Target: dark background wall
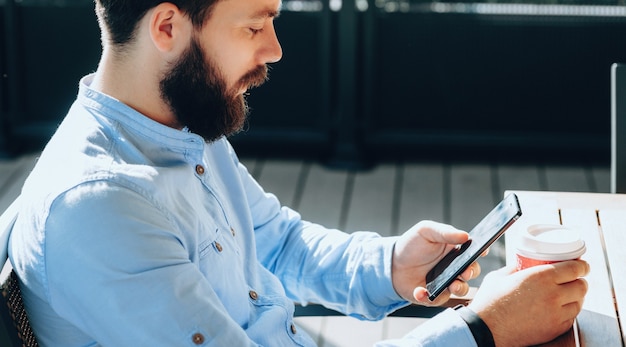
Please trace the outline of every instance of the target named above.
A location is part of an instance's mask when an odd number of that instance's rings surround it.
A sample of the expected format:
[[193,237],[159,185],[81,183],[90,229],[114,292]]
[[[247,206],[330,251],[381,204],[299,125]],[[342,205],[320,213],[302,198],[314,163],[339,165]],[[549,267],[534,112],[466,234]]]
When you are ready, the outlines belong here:
[[376,28],[368,51],[373,52],[372,63],[363,69],[363,75],[371,73],[371,87],[364,88],[365,99],[362,105],[364,144],[369,150],[380,149],[384,152],[394,146],[413,148],[421,152],[433,151],[470,157],[508,156],[513,155],[532,160],[541,156],[549,160],[567,156],[571,159],[607,160],[610,128],[610,64],[626,59],[626,18],[618,18],[450,14],[424,13],[378,14],[364,24]]
[[[520,161],[576,161],[608,163],[610,150],[610,64],[626,61],[626,15],[621,7],[605,16],[585,15],[537,15],[478,13],[474,11],[435,11],[423,4],[389,12],[371,4],[367,9],[357,10],[345,3],[339,12],[330,10],[326,4],[308,1],[309,11],[296,11],[286,5],[276,25],[284,53],[282,61],[272,66],[269,83],[253,91],[249,99],[252,110],[248,128],[231,140],[241,155],[286,156],[310,157],[335,165],[361,167],[373,162],[388,160],[423,160],[434,158],[475,161],[503,160]],[[13,155],[43,147],[74,99],[80,77],[96,69],[101,49],[98,29],[91,1],[0,0],[0,77],[0,152],[4,155]]]

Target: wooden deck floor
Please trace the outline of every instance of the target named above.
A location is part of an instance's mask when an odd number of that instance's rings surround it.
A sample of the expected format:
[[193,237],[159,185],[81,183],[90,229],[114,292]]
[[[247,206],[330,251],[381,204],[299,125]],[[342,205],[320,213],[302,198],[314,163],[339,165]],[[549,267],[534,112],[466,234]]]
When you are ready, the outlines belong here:
[[[298,210],[304,218],[349,232],[357,230],[373,230],[385,235],[398,235],[421,219],[430,219],[452,224],[459,228],[468,230],[502,198],[504,191],[509,189],[522,190],[597,192],[609,192],[609,166],[570,165],[566,166],[551,165],[474,164],[441,162],[382,164],[368,171],[357,172],[329,169],[315,162],[244,158],[242,162],[266,190],[277,195],[283,204]],[[420,323],[422,319],[391,317],[379,322],[362,322],[348,317],[300,317],[297,322],[316,339],[319,346],[330,347],[367,346],[380,339],[399,337]],[[22,184],[36,160],[37,153],[10,160],[0,161],[0,211],[4,210],[19,193]],[[504,265],[504,248],[502,242],[498,242],[481,262],[484,273]],[[480,286],[481,277],[471,285]]]

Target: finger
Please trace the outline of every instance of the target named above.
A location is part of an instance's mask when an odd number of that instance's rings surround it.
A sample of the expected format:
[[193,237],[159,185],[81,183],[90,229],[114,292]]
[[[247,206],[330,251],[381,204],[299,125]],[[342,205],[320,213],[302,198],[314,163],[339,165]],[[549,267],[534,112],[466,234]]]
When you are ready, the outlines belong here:
[[481,257],[484,257],[488,255],[490,250],[490,247],[488,247],[481,255]]
[[577,280],[563,284],[559,285],[560,294],[559,297],[561,305],[567,305],[571,303],[578,302],[582,303],[586,294],[588,290],[588,284],[586,280],[582,278],[578,278]]
[[582,304],[576,303],[572,303],[562,307],[558,309],[557,314],[554,318],[554,326],[557,332],[564,332],[571,328],[576,318],[580,312],[582,308]]
[[461,274],[460,278],[465,281],[468,281],[472,279],[476,278],[480,275],[481,271],[481,268],[479,263],[478,262],[474,262]]
[[466,295],[469,291],[469,285],[467,282],[460,280],[454,280],[448,289],[452,295],[460,296],[461,297]]
[[553,278],[556,284],[561,284],[573,281],[588,274],[590,270],[588,263],[582,260],[573,260],[571,261],[567,261],[551,264],[554,270],[554,274]]
[[561,311],[561,318],[562,316],[564,321],[573,321],[578,315],[581,312],[582,308],[582,302],[572,302],[562,306]]

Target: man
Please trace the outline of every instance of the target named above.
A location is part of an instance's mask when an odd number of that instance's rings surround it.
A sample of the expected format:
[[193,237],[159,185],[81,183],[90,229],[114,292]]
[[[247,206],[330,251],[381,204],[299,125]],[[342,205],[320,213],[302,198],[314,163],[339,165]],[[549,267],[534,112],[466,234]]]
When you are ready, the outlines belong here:
[[[25,305],[38,340],[42,346],[313,346],[314,342],[293,324],[293,302],[316,302],[363,319],[378,319],[411,302],[432,305],[444,303],[451,293],[462,295],[469,289],[465,281],[477,276],[481,269],[474,263],[436,302],[428,303],[423,276],[452,247],[467,240],[467,233],[433,222],[420,222],[400,237],[384,238],[369,232],[347,234],[301,220],[299,215],[262,190],[238,160],[225,137],[239,130],[248,111],[243,93],[266,80],[266,64],[278,61],[282,53],[272,24],[280,8],[280,0],[183,0],[168,2],[141,0],[96,0],[96,10],[102,31],[103,55],[97,71],[81,80],[78,97],[23,187],[21,210],[10,240],[10,259],[21,281]],[[489,274],[468,310],[447,310],[401,340],[381,342],[380,346],[477,346],[518,346],[548,341],[569,328],[580,309],[586,289],[587,262],[572,261],[515,272],[505,269]]]

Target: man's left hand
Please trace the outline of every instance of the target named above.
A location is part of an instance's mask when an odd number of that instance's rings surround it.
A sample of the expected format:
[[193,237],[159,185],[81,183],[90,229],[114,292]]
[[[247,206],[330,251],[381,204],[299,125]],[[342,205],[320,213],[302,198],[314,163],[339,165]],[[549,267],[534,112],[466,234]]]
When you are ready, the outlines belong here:
[[392,263],[392,278],[393,286],[397,293],[405,299],[411,302],[427,306],[440,306],[449,300],[451,294],[462,296],[467,294],[469,290],[468,280],[475,278],[480,274],[480,266],[476,261],[439,296],[433,301],[428,300],[428,293],[425,287],[425,279],[427,272],[431,269],[454,247],[467,241],[469,237],[468,233],[459,230],[450,225],[429,221],[421,221],[405,232],[395,244]]

